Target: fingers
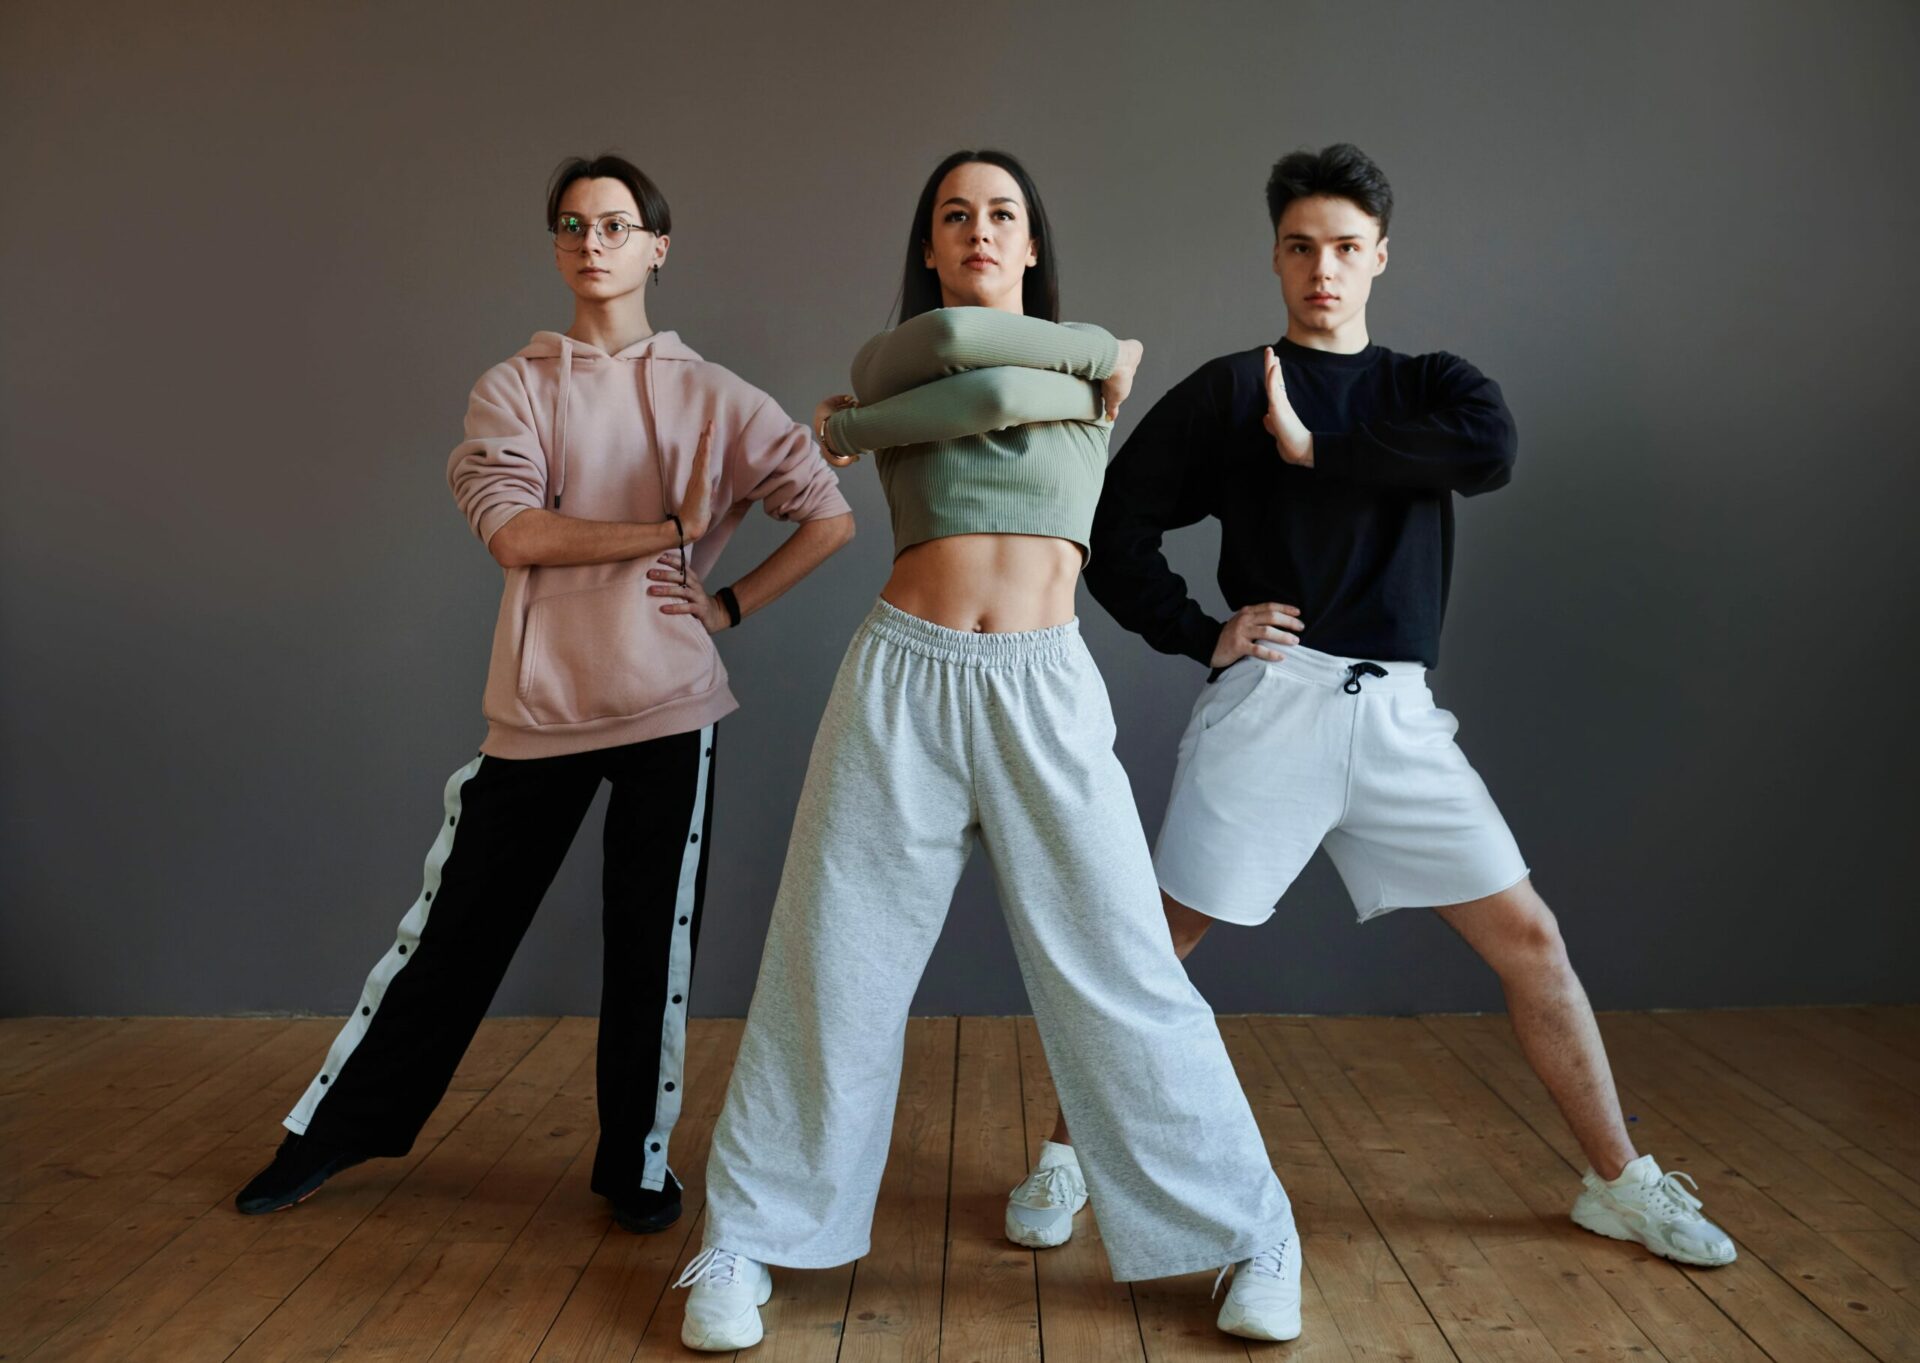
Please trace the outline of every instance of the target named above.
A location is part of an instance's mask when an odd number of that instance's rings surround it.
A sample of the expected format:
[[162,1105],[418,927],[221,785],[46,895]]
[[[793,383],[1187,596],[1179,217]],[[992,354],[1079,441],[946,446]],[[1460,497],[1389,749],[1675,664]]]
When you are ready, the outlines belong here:
[[1268,419],[1269,430],[1273,432],[1271,410],[1284,407],[1290,409],[1290,404],[1287,396],[1283,370],[1272,349],[1268,346],[1264,353],[1264,377],[1270,411]]
[[[704,590],[698,575],[685,571],[680,567],[677,557],[673,557],[669,555],[662,555],[658,561],[659,566],[649,569],[645,575],[653,583],[662,584],[674,594],[698,593]],[[650,586],[648,590],[653,594],[661,594],[661,588]]]
[[1272,625],[1297,631],[1305,627],[1297,607],[1280,603],[1261,603],[1242,608],[1239,613],[1252,623]]

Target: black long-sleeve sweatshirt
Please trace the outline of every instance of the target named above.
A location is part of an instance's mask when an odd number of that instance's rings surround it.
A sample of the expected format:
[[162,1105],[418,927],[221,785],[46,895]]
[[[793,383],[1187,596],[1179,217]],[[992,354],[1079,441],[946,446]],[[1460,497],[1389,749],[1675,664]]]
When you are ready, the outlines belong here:
[[1275,346],[1291,405],[1313,435],[1314,467],[1286,464],[1263,423],[1267,409],[1262,348],[1210,360],[1166,394],[1135,430],[1110,466],[1094,523],[1086,584],[1117,621],[1159,650],[1209,662],[1223,626],[1196,603],[1161,551],[1163,533],[1215,516],[1222,522],[1218,583],[1231,609],[1267,601],[1298,605],[1306,624],[1302,644],[1344,658],[1437,663],[1452,557],[1452,494],[1475,495],[1507,483],[1516,453],[1516,430],[1497,384],[1451,353],[1406,356],[1373,344],[1351,356],[1318,351],[1282,339]]

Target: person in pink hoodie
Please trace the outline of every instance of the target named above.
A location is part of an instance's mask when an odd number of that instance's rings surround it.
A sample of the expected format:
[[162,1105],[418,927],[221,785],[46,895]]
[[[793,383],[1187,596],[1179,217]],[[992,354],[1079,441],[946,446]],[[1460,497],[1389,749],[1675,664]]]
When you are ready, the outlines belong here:
[[[550,183],[546,211],[556,266],[575,298],[573,323],[564,333],[544,332],[477,382],[447,476],[457,503],[506,575],[482,706],[489,728],[479,755],[452,774],[420,889],[315,1077],[291,1113],[278,1154],[235,1198],[243,1214],[279,1210],[307,1198],[335,1173],[370,1157],[404,1155],[445,1090],[602,780],[611,784],[604,834],[604,977],[597,1071],[600,1136],[591,1183],[628,1230],[661,1230],[681,1214],[681,1187],[668,1167],[669,1139],[682,1105],[687,1004],[710,846],[716,723],[737,707],[711,636],[775,600],[852,538],[852,514],[805,426],[791,421],[774,400],[648,321],[645,290],[667,258],[671,216],[657,186],[629,161],[606,155],[563,162]],[[706,586],[722,548],[753,502],[796,529],[764,562],[726,588]]]

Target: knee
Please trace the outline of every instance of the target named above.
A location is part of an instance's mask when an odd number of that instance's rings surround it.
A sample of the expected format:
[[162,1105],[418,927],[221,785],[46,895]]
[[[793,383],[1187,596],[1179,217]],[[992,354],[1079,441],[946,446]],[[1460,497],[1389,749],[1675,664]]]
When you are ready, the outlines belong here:
[[1516,972],[1534,976],[1570,970],[1570,962],[1555,916],[1538,896],[1529,896],[1531,902],[1518,907],[1516,911],[1504,916],[1499,929],[1486,944],[1482,953],[1497,972],[1504,976]]

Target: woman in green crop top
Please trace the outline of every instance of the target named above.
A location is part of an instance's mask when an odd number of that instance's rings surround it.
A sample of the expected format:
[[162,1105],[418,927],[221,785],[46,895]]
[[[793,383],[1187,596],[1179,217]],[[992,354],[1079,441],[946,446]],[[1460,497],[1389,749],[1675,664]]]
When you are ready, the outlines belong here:
[[1083,1164],[1042,1180],[1060,1197],[1084,1202],[1090,1189],[1114,1276],[1121,1281],[1188,1273],[1250,1259],[1293,1235],[1292,1215],[1208,1009],[1176,960],[1101,679],[1079,636],[1073,598],[1103,473],[1112,414],[1129,392],[1142,347],[1094,327],[1059,324],[1052,234],[1030,176],[1004,153],[966,152],[947,158],[928,180],[912,224],[899,326],[869,341],[854,363],[854,395],[822,402],[814,427],[835,464],[871,449],[893,514],[893,572],[844,658],[815,741],[745,1033],[710,1153],[706,1247],[688,1266],[683,1342],[696,1349],[742,1349],[760,1340],[771,1265],[824,1269],[864,1255],[890,1137],[910,1003],[974,841],[986,846],[1051,1070]]

